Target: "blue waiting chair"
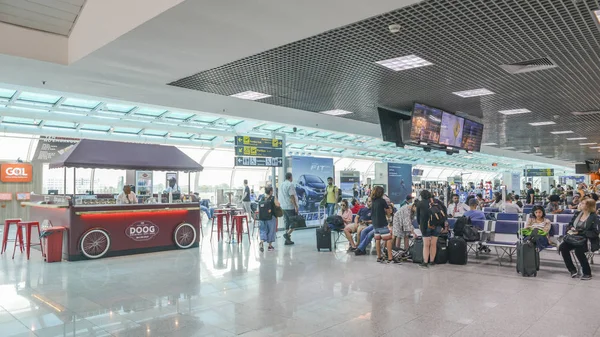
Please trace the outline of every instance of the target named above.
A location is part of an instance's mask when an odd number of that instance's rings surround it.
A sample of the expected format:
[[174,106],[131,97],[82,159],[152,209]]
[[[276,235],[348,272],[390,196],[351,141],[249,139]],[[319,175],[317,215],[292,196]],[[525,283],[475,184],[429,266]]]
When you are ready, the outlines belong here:
[[497,216],[497,220],[518,221],[519,219],[519,214],[515,213],[498,213]]

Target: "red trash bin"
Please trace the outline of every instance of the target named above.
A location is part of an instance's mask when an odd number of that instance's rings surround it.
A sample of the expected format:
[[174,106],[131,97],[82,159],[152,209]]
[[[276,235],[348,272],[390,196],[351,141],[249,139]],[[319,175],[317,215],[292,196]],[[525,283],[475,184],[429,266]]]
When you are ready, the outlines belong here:
[[40,237],[43,242],[43,248],[45,257],[45,261],[49,263],[54,262],[60,262],[62,259],[62,255],[63,233],[67,228],[59,226],[57,227],[50,227],[43,230]]

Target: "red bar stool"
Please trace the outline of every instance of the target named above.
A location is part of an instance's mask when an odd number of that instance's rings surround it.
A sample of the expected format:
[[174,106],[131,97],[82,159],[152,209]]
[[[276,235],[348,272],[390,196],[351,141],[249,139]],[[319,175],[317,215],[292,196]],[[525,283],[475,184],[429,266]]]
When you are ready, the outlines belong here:
[[17,241],[18,241],[21,248],[21,253],[23,250],[23,239],[22,228],[25,228],[26,232],[26,238],[25,247],[28,261],[30,257],[30,249],[32,245],[34,246],[39,245],[42,249],[41,249],[43,257],[44,255],[41,239],[40,242],[41,243],[31,244],[31,233],[32,227],[36,227],[38,232],[38,237],[41,236],[40,227],[39,222],[35,221],[29,221],[23,222],[17,222],[17,232],[15,240],[15,247],[13,251],[13,260],[16,251]]
[[4,225],[3,233],[2,244],[0,251],[0,254],[3,254],[6,250],[8,241],[9,242],[11,242],[15,240],[10,240],[8,239],[10,228],[10,226],[14,224],[16,226],[20,221],[21,223],[22,219],[18,218],[14,219],[6,219]]
[[239,245],[242,241],[242,238],[244,233],[243,224],[245,223],[246,225],[249,241],[251,240],[249,226],[248,218],[246,214],[242,214],[238,215],[234,215],[233,217],[232,230],[232,236],[233,238],[233,234],[234,228],[237,233],[237,241]]
[[214,231],[215,219],[217,223],[217,234],[218,240],[224,239],[223,238],[223,223],[226,222],[227,226],[227,232],[229,232],[229,218],[227,213],[214,213],[211,230],[211,239],[212,241],[212,236]]

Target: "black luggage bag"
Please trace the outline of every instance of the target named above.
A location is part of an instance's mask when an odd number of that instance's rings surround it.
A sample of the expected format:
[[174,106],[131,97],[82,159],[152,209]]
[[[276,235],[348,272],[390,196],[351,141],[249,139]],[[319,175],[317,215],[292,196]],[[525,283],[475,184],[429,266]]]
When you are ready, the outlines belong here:
[[536,249],[534,244],[530,242],[517,242],[517,263],[516,267],[517,273],[519,273],[524,277],[529,277],[531,276],[536,277],[539,269],[539,254]]
[[409,252],[412,258],[412,262],[415,263],[423,263],[424,258],[423,257],[423,242],[422,238],[418,237],[420,238],[415,238],[411,247],[410,246]]
[[447,236],[441,236],[438,238],[437,245],[437,251],[435,259],[435,263],[438,264],[446,264],[448,261],[448,252],[447,248],[448,238]]
[[332,251],[331,235],[331,231],[322,227],[316,229],[316,233],[317,249],[319,251],[322,249],[329,249],[329,251]]
[[460,265],[464,265],[468,263],[467,245],[466,241],[461,237],[455,237],[449,240],[447,249],[448,255],[448,262],[451,264]]

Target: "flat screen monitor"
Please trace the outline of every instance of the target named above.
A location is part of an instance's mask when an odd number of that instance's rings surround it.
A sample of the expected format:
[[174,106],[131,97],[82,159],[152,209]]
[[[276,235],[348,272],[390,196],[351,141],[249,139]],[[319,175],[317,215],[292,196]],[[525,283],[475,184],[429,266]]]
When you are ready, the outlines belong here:
[[379,109],[378,112],[379,119],[382,136],[382,140],[388,142],[395,142],[399,140],[398,123],[398,119],[395,114],[388,110]]
[[410,138],[412,142],[418,143],[422,142],[430,144],[439,144],[440,132],[442,117],[442,110],[430,107],[416,102],[414,105],[411,123],[412,123]]
[[478,152],[481,150],[481,146],[483,134],[483,124],[479,123],[466,119],[465,119],[464,123],[462,141],[461,148],[468,151]]
[[588,172],[592,172],[596,173],[598,172],[600,168],[600,164],[599,162],[591,161],[587,161],[588,171]]
[[443,110],[442,115],[442,119],[440,131],[439,142],[440,145],[444,145],[455,148],[461,148],[462,144],[464,123],[465,119],[447,112]]
[[576,164],[575,167],[575,173],[578,174],[587,174],[589,173],[588,166],[587,164]]

